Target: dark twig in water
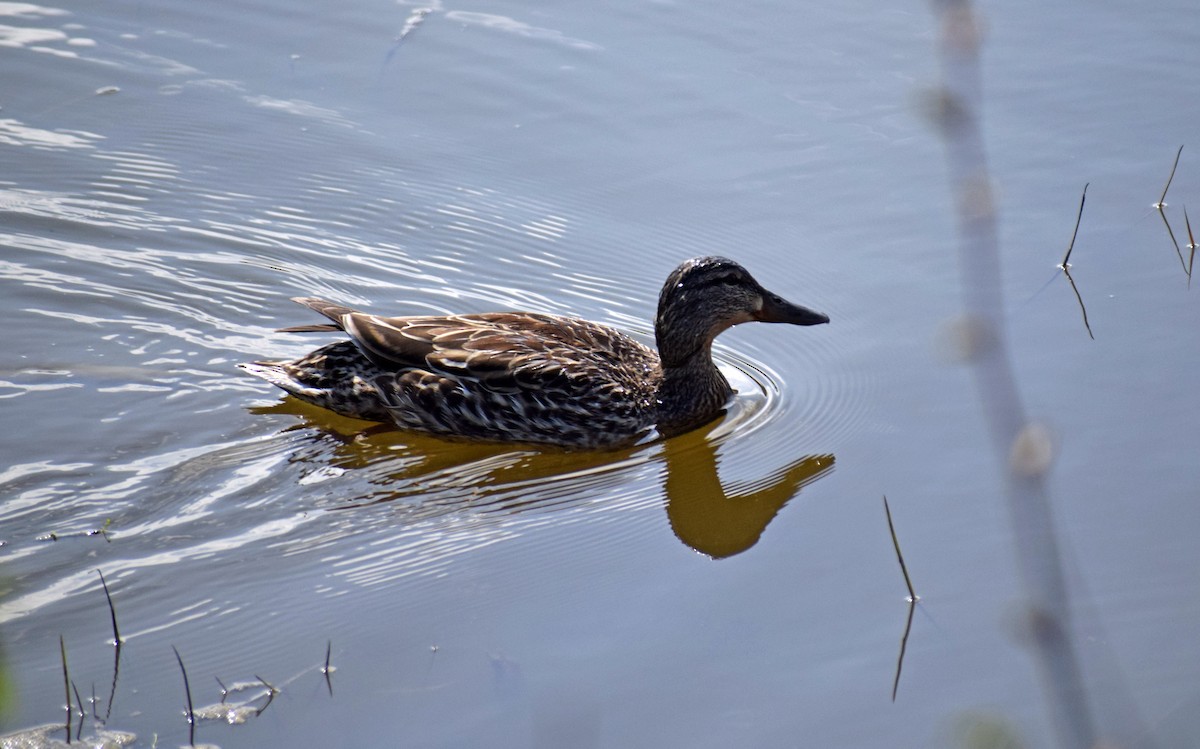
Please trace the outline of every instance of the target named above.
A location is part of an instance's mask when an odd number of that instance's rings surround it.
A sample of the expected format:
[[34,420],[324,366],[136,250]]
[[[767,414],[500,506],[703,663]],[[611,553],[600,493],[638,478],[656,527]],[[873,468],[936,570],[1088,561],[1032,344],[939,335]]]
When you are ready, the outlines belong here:
[[902,571],[909,594],[908,598],[909,608],[904,632],[902,636],[892,691],[892,701],[894,702],[896,698],[907,642],[911,629],[915,606],[919,599],[915,592],[903,557],[890,510],[889,504],[885,494],[883,501],[889,529],[900,567]]
[[186,716],[189,726],[189,746],[195,746],[195,725],[196,721],[190,689],[190,685],[186,670],[180,654],[176,647],[172,645],[172,649],[175,655],[181,671],[185,688],[186,706]]
[[895,702],[898,690],[907,643],[911,630],[915,608],[917,603],[916,600],[910,598],[906,624],[902,637],[900,647],[891,696],[892,701]]
[[906,584],[909,594],[909,600],[914,602],[920,599],[915,593],[901,550],[895,530],[889,505],[885,495],[883,501],[889,528],[897,556]]
[[1087,189],[1090,183],[1086,183],[1084,187],[1078,212],[1077,219],[1072,236],[1064,257],[1060,266],[1065,270],[1068,266],[1068,262],[1077,236],[1086,199],[1086,195]]
[[83,724],[85,717],[85,713],[83,707],[83,703],[76,685],[72,679],[71,686],[79,712],[78,711],[79,720],[76,732],[76,740],[81,740]]
[[113,641],[115,646],[119,649],[122,642],[119,631],[114,603],[105,579],[101,570],[97,568],[97,572],[100,578],[106,598],[110,613],[111,622],[113,631]]
[[1065,264],[1062,271],[1068,280],[1077,300],[1081,310],[1084,323],[1090,338],[1094,341],[1094,336],[1089,322],[1085,306],[1081,295],[1071,275],[1068,267]]
[[1177,168],[1181,153],[1185,145],[1181,145],[1178,150],[1170,174],[1162,192],[1160,199],[1153,207],[1157,208],[1161,211],[1166,205],[1165,198]]
[[227,701],[227,697],[229,693],[229,690],[219,677],[214,676],[214,678],[220,686],[221,692],[221,699],[220,701],[222,705]]
[[60,649],[64,682],[64,689],[66,697],[66,714],[65,723],[66,743],[70,744],[72,740],[71,734],[72,710],[72,701],[65,643],[64,637],[60,633]]
[[331,649],[332,643],[331,639],[327,641],[327,646],[324,665],[322,669],[330,696],[333,697],[333,691],[331,679],[331,668],[330,664],[331,658]]
[[1197,247],[1197,244],[1194,237],[1186,209],[1186,205],[1184,205],[1185,224],[1188,232],[1188,247],[1190,251],[1188,266],[1187,270],[1188,278],[1188,286],[1190,287],[1192,272],[1194,265],[1194,259]]
[[113,676],[105,714],[105,722],[110,717],[119,675],[119,665],[123,641],[120,636],[114,603],[105,579],[101,570],[96,569],[101,580],[109,609],[113,633],[113,642],[115,646]]
[[1168,231],[1171,240],[1179,258],[1184,272],[1187,273],[1188,271],[1187,263],[1183,258],[1180,247],[1162,207],[1160,205],[1158,212],[1164,223]]
[[255,676],[269,691],[268,698],[265,704],[256,710],[256,716],[261,715],[273,701],[274,697],[279,693],[279,690],[264,679],[256,674]]

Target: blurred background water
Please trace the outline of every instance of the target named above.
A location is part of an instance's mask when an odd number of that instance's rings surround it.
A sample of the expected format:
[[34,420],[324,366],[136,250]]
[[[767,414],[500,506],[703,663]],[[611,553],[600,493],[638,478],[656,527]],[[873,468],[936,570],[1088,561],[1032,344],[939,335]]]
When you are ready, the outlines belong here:
[[[1,728],[18,732],[63,719],[60,634],[94,734],[102,721],[144,746],[188,741],[174,645],[186,661],[197,708],[221,702],[221,687],[263,678],[282,690],[266,710],[238,725],[202,719],[196,739],[228,747],[270,745],[568,747],[878,746],[955,744],[953,725],[970,716],[997,714],[1035,746],[1051,735],[1033,670],[1012,626],[1018,588],[999,478],[969,378],[937,342],[960,308],[952,207],[941,145],[918,104],[937,80],[934,19],[926,5],[626,2],[605,4],[355,2],[295,4],[257,3],[0,4],[0,306],[6,321],[0,357],[0,676]],[[1200,204],[1196,82],[1200,34],[1186,1],[1153,5],[1011,3],[986,9],[984,128],[997,192],[1014,360],[1031,410],[1055,430],[1058,456],[1051,483],[1093,698],[1117,736],[1151,732],[1164,747],[1197,742],[1200,478],[1195,459],[1200,338],[1182,208]],[[717,355],[740,394],[724,421],[703,432],[604,455],[460,444],[372,429],[296,404],[234,368],[239,360],[300,354],[320,342],[272,330],[312,320],[289,296],[316,295],[391,314],[529,309],[598,319],[649,340],[658,286],[681,259],[714,252],[738,259],[775,292],[830,314],[830,327],[743,326],[721,337]],[[890,693],[907,606],[879,499],[887,493],[921,600],[895,704]],[[1071,262],[1096,338],[1088,339],[1073,292],[1056,274],[1085,181],[1089,198]],[[114,687],[111,624],[97,569],[106,575],[125,640]],[[1187,143],[1166,202],[1178,249],[1151,203],[1157,201],[1178,145]],[[254,686],[227,696],[264,705],[264,689]],[[331,649],[332,695],[320,672]]]

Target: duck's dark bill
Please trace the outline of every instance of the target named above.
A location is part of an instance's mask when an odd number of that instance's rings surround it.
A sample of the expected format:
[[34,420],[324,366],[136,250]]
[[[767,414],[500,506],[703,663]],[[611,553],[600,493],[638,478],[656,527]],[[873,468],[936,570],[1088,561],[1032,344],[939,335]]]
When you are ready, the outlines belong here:
[[763,294],[763,306],[755,316],[757,320],[765,322],[782,323],[801,325],[813,325],[830,323],[828,316],[797,304],[792,303],[773,293],[768,292]]

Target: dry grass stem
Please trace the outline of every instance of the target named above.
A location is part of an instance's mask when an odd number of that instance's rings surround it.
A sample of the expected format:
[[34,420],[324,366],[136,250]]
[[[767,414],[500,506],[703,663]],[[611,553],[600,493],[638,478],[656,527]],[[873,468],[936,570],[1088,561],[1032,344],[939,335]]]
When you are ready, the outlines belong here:
[[64,683],[64,689],[66,700],[66,711],[65,724],[66,742],[69,746],[72,740],[71,734],[72,712],[72,706],[71,685],[69,676],[65,643],[64,637],[60,633],[60,650]]
[[897,556],[906,584],[909,594],[909,601],[916,602],[920,598],[916,595],[903,557],[895,530],[892,517],[886,496],[884,496],[883,501],[889,528]]
[[1166,206],[1165,199],[1167,192],[1175,174],[1184,145],[1181,145],[1178,150],[1174,160],[1173,166],[1167,181],[1165,185],[1159,200],[1153,207],[1157,208],[1161,211]]
[[1061,267],[1065,270],[1069,265],[1068,261],[1074,246],[1079,228],[1086,198],[1087,189],[1090,183],[1086,183],[1084,187],[1079,208],[1077,215],[1077,219],[1071,239],[1061,264]]
[[172,645],[172,649],[174,653],[181,671],[185,688],[186,706],[186,716],[189,726],[189,746],[195,746],[195,727],[196,721],[188,676],[180,654],[176,647]]

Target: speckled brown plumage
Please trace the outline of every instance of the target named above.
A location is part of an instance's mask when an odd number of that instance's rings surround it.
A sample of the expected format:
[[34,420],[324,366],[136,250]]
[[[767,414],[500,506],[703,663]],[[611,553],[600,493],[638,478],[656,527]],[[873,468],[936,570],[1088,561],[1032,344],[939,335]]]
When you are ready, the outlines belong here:
[[733,391],[711,361],[711,340],[722,330],[741,321],[759,320],[807,325],[829,321],[824,316],[785,301],[765,290],[739,265],[723,258],[698,258],[684,263],[671,274],[661,294],[655,332],[660,354],[615,329],[587,321],[545,314],[512,312],[444,316],[380,317],[314,298],[295,299],[333,322],[283,329],[290,332],[345,332],[351,339],[327,345],[297,360],[257,362],[240,366],[301,399],[350,417],[395,423],[404,428],[471,439],[552,444],[584,448],[607,448],[629,443],[656,426],[668,435],[698,426],[719,414]]

